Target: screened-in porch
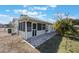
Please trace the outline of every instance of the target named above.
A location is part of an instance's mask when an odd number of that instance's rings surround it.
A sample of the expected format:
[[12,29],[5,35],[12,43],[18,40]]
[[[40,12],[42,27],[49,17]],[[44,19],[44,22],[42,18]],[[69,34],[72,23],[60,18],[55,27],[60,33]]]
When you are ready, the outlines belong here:
[[20,32],[25,32],[25,33],[28,39],[29,38],[35,36],[37,36],[45,33],[48,32],[48,24],[43,23],[33,22],[28,21],[26,22],[19,22],[19,27],[18,28]]

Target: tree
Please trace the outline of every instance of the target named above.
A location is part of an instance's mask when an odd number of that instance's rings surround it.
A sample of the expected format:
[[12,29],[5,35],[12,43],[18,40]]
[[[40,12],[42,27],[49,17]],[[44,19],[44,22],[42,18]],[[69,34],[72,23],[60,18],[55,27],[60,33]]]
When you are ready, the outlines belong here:
[[[74,36],[77,32],[75,28],[74,29],[73,25],[74,27],[73,20],[68,17],[68,15],[66,15],[66,18],[62,18],[61,16],[58,16],[58,19],[56,23],[55,22],[53,26],[54,28],[62,37],[66,37],[69,38],[69,36],[73,35]],[[66,44],[65,48],[67,51],[68,46],[67,42],[68,44],[68,40],[66,40]]]
[[[69,17],[69,13],[67,13],[60,15],[61,14],[57,14],[57,22],[55,22],[53,26],[56,31],[58,31],[61,35],[70,34],[68,33],[74,34],[72,33],[77,33],[76,29],[74,27],[74,23],[75,23],[77,22],[76,21],[70,18]],[[63,17],[63,15],[64,15],[64,16]],[[75,21],[75,22],[74,22],[74,21]]]

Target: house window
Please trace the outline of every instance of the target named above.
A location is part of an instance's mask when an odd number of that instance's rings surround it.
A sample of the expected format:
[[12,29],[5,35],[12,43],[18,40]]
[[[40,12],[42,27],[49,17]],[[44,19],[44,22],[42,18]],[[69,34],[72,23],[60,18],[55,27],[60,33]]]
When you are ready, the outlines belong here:
[[27,32],[30,32],[31,30],[31,22],[27,22]]
[[39,22],[37,25],[37,29],[40,30],[41,30],[42,27],[40,26],[42,26]]
[[46,25],[44,23],[42,26],[43,31],[44,30],[46,29]]

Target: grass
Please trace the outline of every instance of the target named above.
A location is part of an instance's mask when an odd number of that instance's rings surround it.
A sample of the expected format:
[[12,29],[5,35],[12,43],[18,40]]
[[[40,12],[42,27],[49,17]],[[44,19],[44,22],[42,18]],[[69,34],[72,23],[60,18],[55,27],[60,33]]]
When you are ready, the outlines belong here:
[[[68,53],[79,53],[79,41],[77,40],[78,41],[74,40],[71,40],[73,39],[63,37],[63,39],[59,47],[58,52],[65,53],[65,52]],[[66,44],[66,42],[67,42],[67,43]]]
[[36,48],[41,52],[48,53],[56,53],[54,52],[61,53],[79,53],[79,40],[77,40],[70,38],[62,37],[57,35],[53,37],[41,45]]

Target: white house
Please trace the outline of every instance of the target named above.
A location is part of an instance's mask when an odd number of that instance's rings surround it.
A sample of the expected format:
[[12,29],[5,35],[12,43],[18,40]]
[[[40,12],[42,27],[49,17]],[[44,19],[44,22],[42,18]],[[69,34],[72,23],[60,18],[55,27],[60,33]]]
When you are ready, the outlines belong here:
[[[21,36],[25,39],[37,36],[42,34],[49,33],[52,31],[52,23],[47,22],[40,20],[39,19],[30,17],[26,15],[22,15],[22,17],[21,15],[18,21],[18,28],[16,25],[16,29],[18,29],[15,31],[18,32],[20,36]],[[17,31],[17,30],[18,30],[19,31]]]
[[12,26],[12,33],[18,33],[19,32],[18,29],[18,18],[13,18],[13,21],[11,22]]

